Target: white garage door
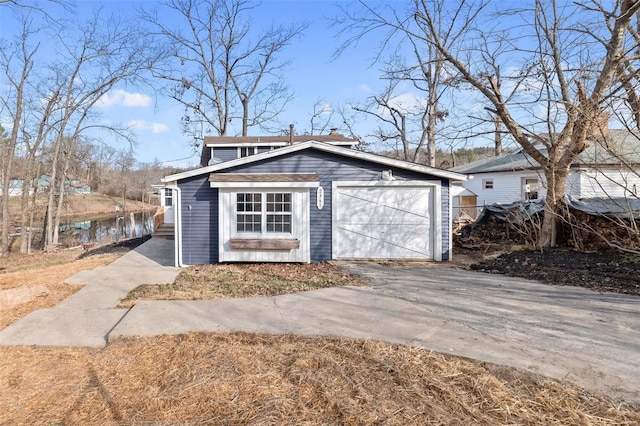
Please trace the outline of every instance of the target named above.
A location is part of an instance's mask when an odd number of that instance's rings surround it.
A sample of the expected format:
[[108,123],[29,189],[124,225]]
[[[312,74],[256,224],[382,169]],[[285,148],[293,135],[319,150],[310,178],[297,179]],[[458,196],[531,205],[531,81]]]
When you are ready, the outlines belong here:
[[347,186],[334,188],[335,218],[334,243],[334,258],[433,259],[433,222],[432,217],[433,189],[429,187],[406,187],[398,186],[380,187],[364,186],[360,187]]

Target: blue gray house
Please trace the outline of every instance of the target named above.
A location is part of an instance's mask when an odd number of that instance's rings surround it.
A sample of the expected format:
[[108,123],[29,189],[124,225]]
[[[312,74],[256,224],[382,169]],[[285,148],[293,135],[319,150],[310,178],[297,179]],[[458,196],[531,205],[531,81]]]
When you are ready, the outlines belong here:
[[413,259],[442,261],[451,259],[451,182],[466,179],[465,175],[355,150],[356,141],[333,132],[324,136],[206,138],[200,168],[165,177],[165,222],[173,222],[175,227],[176,261],[177,266],[226,262],[318,262],[336,259]]

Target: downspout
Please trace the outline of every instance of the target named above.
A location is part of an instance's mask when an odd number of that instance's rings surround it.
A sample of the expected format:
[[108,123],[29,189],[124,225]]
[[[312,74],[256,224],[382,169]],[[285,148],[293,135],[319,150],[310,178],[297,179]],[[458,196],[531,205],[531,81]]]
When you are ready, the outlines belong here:
[[452,192],[452,181],[453,180],[449,179],[448,190],[448,196],[449,210],[448,215],[449,243],[448,241],[449,247],[449,254],[448,261],[451,262],[453,261],[453,255],[454,257],[453,248],[453,212],[452,199],[453,201]]
[[176,186],[171,188],[172,190],[176,191],[176,197],[174,197],[175,202],[174,213],[175,246],[175,265],[178,267],[183,267],[187,266],[182,263],[182,228],[181,199],[181,190],[176,182]]

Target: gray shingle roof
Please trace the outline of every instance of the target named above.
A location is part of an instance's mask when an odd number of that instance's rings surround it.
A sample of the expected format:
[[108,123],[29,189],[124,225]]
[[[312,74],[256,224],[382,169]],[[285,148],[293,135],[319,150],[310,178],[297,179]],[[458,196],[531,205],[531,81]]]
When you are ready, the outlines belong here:
[[[632,132],[621,129],[611,129],[604,141],[590,142],[589,146],[578,156],[572,167],[603,165],[619,165],[623,161],[629,164],[640,165],[640,132]],[[481,160],[449,169],[459,173],[480,173],[514,171],[540,168],[539,164],[528,155],[521,150],[517,152]],[[546,153],[546,149],[541,149],[541,152]]]

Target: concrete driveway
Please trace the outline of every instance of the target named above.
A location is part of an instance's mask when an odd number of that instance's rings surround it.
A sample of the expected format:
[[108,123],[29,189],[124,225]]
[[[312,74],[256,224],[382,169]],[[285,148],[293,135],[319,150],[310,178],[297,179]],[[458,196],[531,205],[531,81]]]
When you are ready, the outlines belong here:
[[[517,367],[574,383],[588,389],[592,389],[640,402],[640,297],[608,293],[602,294],[578,287],[546,285],[531,281],[511,277],[460,270],[438,265],[419,267],[389,267],[372,264],[350,264],[350,270],[371,279],[374,288],[386,295],[425,307],[433,314],[481,334],[476,345],[461,350],[451,338],[451,353]],[[510,349],[503,352],[505,346]]]

